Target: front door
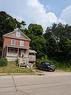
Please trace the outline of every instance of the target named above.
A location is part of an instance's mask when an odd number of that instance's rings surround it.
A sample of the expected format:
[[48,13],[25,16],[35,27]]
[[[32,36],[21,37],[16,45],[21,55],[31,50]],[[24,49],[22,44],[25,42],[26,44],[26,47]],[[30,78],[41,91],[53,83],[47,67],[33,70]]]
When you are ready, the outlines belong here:
[[20,50],[20,57],[22,57],[23,59],[24,55],[24,50]]

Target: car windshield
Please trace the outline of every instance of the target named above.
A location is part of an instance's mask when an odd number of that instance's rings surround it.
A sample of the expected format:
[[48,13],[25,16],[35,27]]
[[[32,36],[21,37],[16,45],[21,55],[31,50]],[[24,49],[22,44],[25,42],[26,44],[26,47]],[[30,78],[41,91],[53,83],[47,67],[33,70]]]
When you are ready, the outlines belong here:
[[42,62],[42,64],[51,65],[47,62]]
[[45,64],[50,65],[48,62],[45,62]]

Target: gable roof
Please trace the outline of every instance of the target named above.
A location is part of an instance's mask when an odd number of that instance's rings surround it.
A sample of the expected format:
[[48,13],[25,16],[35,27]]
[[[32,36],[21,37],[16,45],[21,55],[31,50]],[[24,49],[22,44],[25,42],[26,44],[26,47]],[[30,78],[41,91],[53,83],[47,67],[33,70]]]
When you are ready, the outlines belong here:
[[[19,29],[17,28],[18,29],[13,29],[15,30],[11,32],[4,35],[2,36],[5,37],[16,38],[16,39],[27,40],[31,41],[31,39],[27,36]],[[21,36],[20,37],[16,37],[16,32],[20,32]]]

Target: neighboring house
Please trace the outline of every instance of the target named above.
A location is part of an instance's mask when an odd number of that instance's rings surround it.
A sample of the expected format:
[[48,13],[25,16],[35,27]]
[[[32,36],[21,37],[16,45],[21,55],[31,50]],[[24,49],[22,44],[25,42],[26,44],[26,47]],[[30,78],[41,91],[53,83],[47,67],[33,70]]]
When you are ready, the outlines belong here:
[[8,61],[14,61],[18,59],[19,61],[19,65],[22,66],[25,64],[30,65],[35,63],[36,61],[36,51],[32,50],[30,50],[30,45],[29,47],[31,39],[28,37],[18,29],[16,29],[12,32],[8,33],[4,35],[3,36],[3,54],[2,52],[3,57],[6,57]]

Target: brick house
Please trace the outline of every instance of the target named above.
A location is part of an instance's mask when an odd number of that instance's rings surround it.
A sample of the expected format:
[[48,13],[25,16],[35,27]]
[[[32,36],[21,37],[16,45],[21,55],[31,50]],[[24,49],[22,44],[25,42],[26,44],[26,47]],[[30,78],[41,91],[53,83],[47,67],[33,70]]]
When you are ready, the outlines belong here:
[[16,29],[12,32],[8,33],[4,35],[3,36],[3,54],[2,52],[3,57],[6,57],[8,61],[14,61],[18,59],[19,61],[19,65],[22,66],[25,64],[28,65],[34,64],[36,61],[36,51],[32,50],[30,50],[30,45],[29,47],[31,39],[25,35],[25,34],[20,31],[20,29]]

